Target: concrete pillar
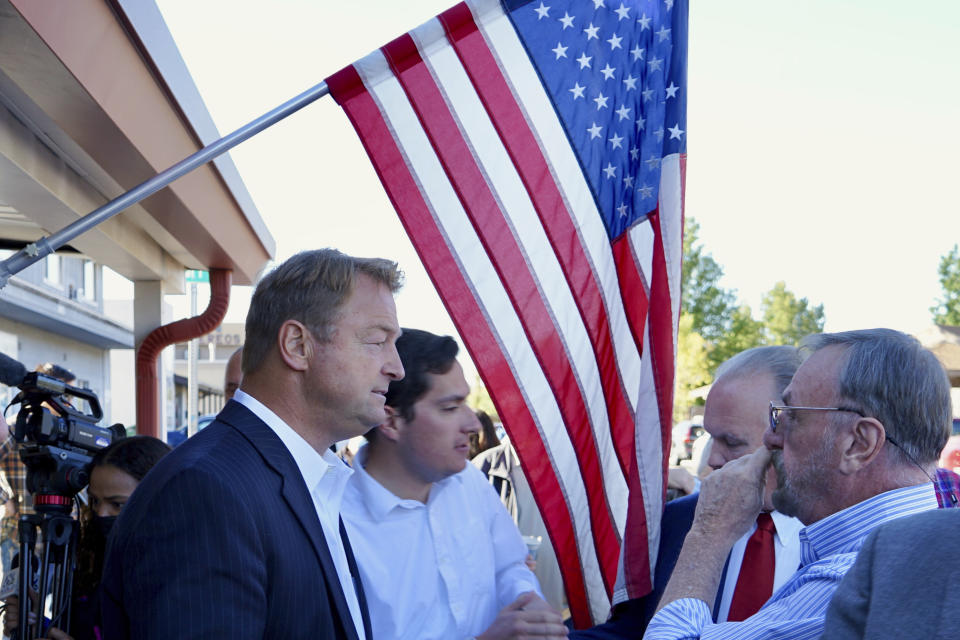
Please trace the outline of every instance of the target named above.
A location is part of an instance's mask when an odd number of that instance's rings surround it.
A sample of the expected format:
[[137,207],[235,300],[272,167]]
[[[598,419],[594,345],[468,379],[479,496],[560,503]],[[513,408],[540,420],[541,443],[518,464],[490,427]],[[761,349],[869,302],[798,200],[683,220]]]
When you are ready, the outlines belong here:
[[158,280],[135,280],[134,285],[134,342],[137,348],[151,331],[162,325],[163,314],[163,293],[162,282]]
[[[135,280],[134,285],[134,340],[137,352],[145,339],[151,332],[162,325],[165,320],[163,297],[163,283],[159,280]],[[156,379],[158,385],[155,396],[156,402],[156,423],[159,427],[157,433],[145,433],[141,424],[137,424],[137,433],[151,435],[165,439],[166,430],[165,426],[168,413],[167,400],[168,395],[167,373],[163,357],[157,359]],[[138,392],[137,397],[138,411],[142,398]]]

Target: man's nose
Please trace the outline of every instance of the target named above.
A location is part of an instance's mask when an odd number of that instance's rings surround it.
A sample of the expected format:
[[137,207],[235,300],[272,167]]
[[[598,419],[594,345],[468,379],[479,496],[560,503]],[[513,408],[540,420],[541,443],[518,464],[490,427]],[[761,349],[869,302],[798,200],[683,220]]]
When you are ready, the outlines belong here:
[[783,441],[782,433],[775,432],[768,426],[764,432],[763,437],[763,443],[768,449],[773,450],[782,449]]
[[384,374],[391,378],[393,380],[399,380],[403,378],[405,374],[404,368],[395,344],[390,345],[390,353],[387,360],[384,365],[383,370]]
[[713,450],[708,458],[707,463],[708,466],[715,470],[720,468],[724,465],[727,460],[716,450],[716,446],[712,447]]

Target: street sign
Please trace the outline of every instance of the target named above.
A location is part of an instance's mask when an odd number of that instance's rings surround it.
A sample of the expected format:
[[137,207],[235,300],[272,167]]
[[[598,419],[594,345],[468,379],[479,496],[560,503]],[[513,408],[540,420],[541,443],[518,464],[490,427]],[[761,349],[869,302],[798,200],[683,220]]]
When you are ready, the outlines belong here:
[[200,283],[199,282],[205,283],[209,283],[209,272],[205,271],[197,270],[186,270],[186,282]]

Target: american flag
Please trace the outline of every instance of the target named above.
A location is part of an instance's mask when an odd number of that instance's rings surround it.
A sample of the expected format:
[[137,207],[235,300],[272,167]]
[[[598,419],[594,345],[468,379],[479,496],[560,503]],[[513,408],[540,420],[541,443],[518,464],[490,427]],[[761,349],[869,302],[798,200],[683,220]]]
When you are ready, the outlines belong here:
[[682,239],[685,139],[687,0],[550,0],[520,1],[467,0],[327,79],[332,94],[353,123],[408,233],[463,338],[518,453],[557,553],[574,622],[579,627],[604,620],[613,602],[646,594],[651,586],[651,550],[657,550],[671,418]]

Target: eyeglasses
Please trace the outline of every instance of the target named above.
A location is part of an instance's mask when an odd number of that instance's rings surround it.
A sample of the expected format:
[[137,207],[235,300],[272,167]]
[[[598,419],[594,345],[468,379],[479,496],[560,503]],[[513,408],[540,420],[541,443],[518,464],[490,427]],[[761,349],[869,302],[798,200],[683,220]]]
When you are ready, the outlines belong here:
[[[867,417],[864,413],[857,409],[846,407],[813,407],[791,406],[781,406],[775,405],[771,400],[769,411],[769,420],[771,431],[775,433],[780,425],[781,427],[782,413],[788,410],[836,411],[851,412],[863,417]],[[916,459],[899,443],[891,437],[885,434],[885,440],[898,449],[936,485],[936,481]]]
[[847,407],[815,407],[793,406],[781,406],[775,405],[771,400],[769,410],[769,424],[772,432],[776,434],[778,427],[782,426],[782,414],[786,411],[806,410],[809,411],[836,411],[851,412],[864,417],[866,416],[860,410]]

